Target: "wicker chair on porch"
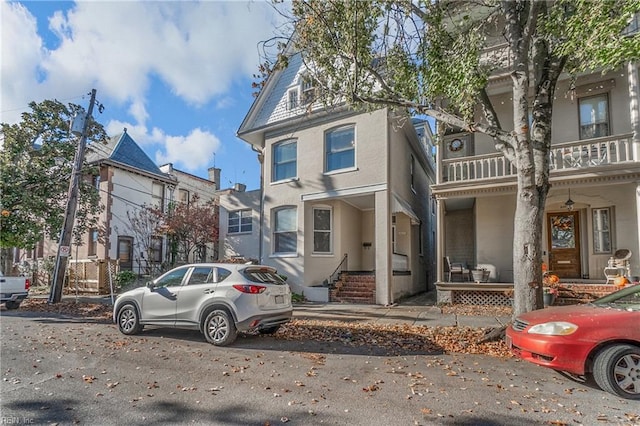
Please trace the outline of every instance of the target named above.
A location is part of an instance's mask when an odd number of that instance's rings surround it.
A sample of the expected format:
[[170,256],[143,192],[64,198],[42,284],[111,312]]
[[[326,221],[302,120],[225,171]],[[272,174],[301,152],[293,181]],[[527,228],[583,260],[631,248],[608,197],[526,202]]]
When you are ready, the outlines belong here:
[[444,256],[444,268],[448,278],[448,282],[452,282],[452,278],[455,276],[460,276],[462,281],[470,281],[470,270],[461,263],[453,262],[452,263],[449,256]]

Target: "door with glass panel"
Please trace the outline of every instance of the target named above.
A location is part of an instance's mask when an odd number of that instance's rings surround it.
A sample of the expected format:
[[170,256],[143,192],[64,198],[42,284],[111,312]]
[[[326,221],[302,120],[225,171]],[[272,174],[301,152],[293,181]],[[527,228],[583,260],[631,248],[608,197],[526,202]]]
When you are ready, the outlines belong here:
[[573,212],[567,212],[547,213],[547,220],[548,240],[549,254],[549,270],[554,274],[561,278],[581,278],[580,239],[579,213]]

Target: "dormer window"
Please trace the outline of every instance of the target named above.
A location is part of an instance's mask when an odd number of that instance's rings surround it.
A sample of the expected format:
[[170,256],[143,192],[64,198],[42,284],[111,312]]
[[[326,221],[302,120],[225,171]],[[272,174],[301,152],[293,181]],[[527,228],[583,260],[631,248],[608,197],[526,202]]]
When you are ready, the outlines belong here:
[[307,75],[302,78],[301,89],[302,94],[301,99],[303,105],[309,104],[314,101],[315,95],[315,89],[313,81],[311,77]]

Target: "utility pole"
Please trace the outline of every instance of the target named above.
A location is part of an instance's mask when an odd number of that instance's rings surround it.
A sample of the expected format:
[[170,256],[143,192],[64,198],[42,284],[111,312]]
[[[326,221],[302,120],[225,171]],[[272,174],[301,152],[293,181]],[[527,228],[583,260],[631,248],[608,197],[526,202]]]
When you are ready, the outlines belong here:
[[63,227],[58,246],[50,295],[48,301],[51,304],[60,302],[62,296],[62,292],[67,263],[67,259],[70,254],[70,248],[73,228],[79,195],[79,186],[82,170],[88,128],[92,117],[92,113],[96,95],[96,89],[92,89],[90,102],[83,126],[75,157],[71,176]]

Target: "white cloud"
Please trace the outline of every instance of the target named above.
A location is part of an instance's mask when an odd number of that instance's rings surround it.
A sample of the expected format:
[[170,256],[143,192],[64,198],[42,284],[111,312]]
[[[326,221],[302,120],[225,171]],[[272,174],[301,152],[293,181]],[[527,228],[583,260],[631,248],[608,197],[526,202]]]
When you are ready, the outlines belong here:
[[258,60],[257,43],[272,36],[277,16],[268,2],[209,1],[199,2],[128,1],[116,2],[77,2],[72,9],[52,15],[49,20],[49,30],[59,38],[53,51],[44,49],[33,16],[19,3],[2,0],[2,94],[3,106],[23,106],[32,100],[42,100],[43,96],[61,98],[84,93],[95,86],[103,102],[108,98],[121,104],[137,104],[129,110],[137,121],[144,122],[147,114],[139,107],[146,103],[151,77],[157,77],[178,97],[191,104],[200,105],[225,94],[235,80],[249,77],[256,71]]
[[202,167],[206,167],[210,165],[213,159],[213,155],[220,146],[220,140],[214,135],[199,128],[195,128],[188,136],[167,136],[164,147],[165,155],[160,151],[156,152],[156,159],[157,164],[172,163],[179,169],[192,172]]
[[[48,29],[38,26],[34,14],[44,2],[29,2],[24,5],[16,1],[0,0],[1,59],[0,64],[0,122],[16,123],[29,102],[53,99],[86,105],[88,92],[93,88],[97,89],[99,102],[107,107],[102,120],[108,121],[106,128],[108,135],[118,135],[125,126],[139,145],[158,163],[173,162],[177,168],[190,172],[211,165],[215,151],[222,151],[220,139],[203,128],[220,128],[218,122],[231,121],[225,114],[238,106],[243,95],[232,91],[232,87],[247,87],[247,93],[251,90],[247,82],[256,71],[260,60],[257,47],[259,43],[272,37],[281,20],[268,1],[78,1],[48,16]],[[212,106],[218,113],[205,123],[187,124],[187,119],[194,116],[193,108]],[[246,150],[248,145],[232,140],[225,144],[239,145]],[[158,89],[174,96],[156,97]],[[183,111],[174,111],[177,103]],[[231,150],[225,146],[225,154]]]

